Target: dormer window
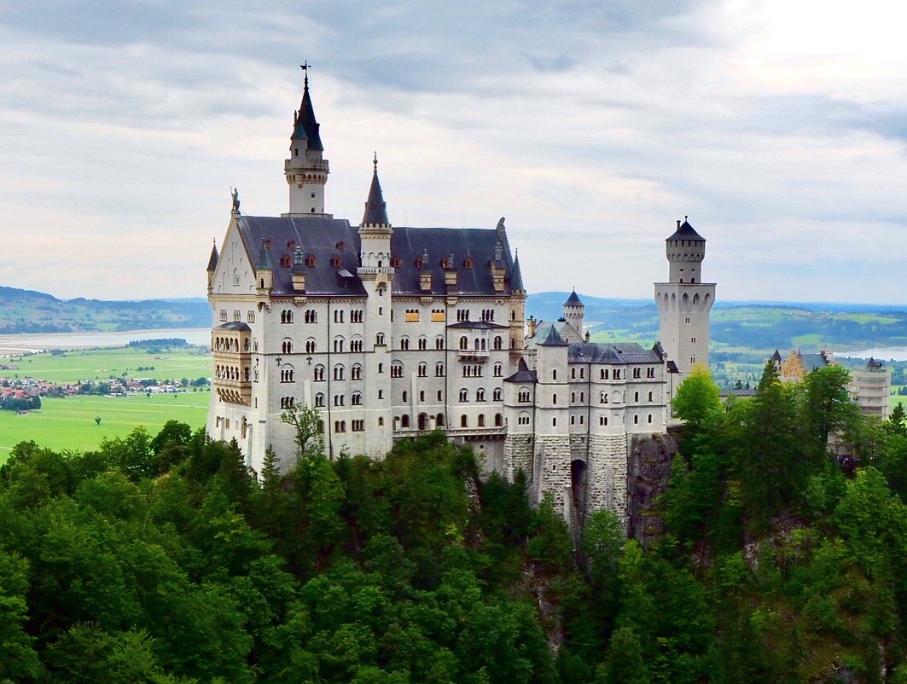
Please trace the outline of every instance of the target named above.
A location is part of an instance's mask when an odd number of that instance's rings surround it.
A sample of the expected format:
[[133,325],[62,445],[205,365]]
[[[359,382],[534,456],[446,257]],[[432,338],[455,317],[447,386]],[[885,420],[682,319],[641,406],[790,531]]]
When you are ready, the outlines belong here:
[[466,258],[463,264],[466,269],[472,269],[473,266],[473,262],[471,258]]
[[402,259],[398,257],[393,257],[391,261],[391,266],[394,268],[400,268],[402,265]]
[[414,264],[415,268],[418,269],[422,269],[424,264],[423,259],[420,257],[415,259]]
[[305,262],[307,267],[312,268],[314,268],[316,264],[316,260],[314,255],[311,254],[306,257],[306,261]]
[[291,257],[288,255],[283,255],[280,260],[280,265],[285,268],[287,268],[291,266],[292,262]]
[[341,264],[341,261],[339,255],[333,255],[330,262],[332,267],[335,268],[339,268]]
[[335,246],[338,251],[344,249],[345,245],[346,244],[342,241],[338,241]]

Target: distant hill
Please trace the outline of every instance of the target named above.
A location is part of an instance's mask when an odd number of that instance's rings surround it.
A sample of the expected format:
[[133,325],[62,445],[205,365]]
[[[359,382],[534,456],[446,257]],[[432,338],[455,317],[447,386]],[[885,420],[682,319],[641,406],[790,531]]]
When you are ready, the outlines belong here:
[[203,327],[210,325],[210,311],[206,299],[120,301],[110,301],[79,298],[68,300],[61,300],[47,293],[0,286],[0,334],[20,333],[118,331],[145,329]]
[[[712,314],[712,344],[716,351],[815,349],[841,350],[870,347],[907,347],[907,307],[848,304],[766,302],[728,302],[719,300]],[[204,298],[127,301],[83,299],[62,300],[46,293],[0,286],[0,333],[83,332],[170,328],[207,327],[210,323],[210,311]],[[650,344],[657,338],[658,316],[654,302],[648,299],[620,299],[595,297],[580,293],[586,307],[586,320],[596,341],[623,340]],[[546,320],[559,318],[568,292],[542,292],[528,295],[527,314]]]
[[[717,350],[763,350],[818,349],[841,350],[871,347],[907,347],[907,307],[876,305],[820,303],[752,302],[724,302],[719,300],[712,312],[711,321],[712,346]],[[658,312],[653,300],[600,298],[579,293],[585,305],[585,319],[596,341],[625,340],[651,344],[658,335]],[[526,313],[547,321],[562,316],[562,306],[569,292],[543,292],[529,295]]]

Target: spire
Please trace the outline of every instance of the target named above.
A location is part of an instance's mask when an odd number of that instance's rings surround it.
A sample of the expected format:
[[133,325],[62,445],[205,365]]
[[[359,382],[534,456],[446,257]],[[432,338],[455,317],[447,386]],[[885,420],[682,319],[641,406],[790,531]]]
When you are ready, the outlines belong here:
[[294,118],[293,140],[306,140],[307,149],[315,151],[323,151],[319,130],[320,126],[316,119],[308,86],[308,69],[311,65],[306,62],[301,67],[305,74],[304,91],[300,107]]
[[525,289],[522,279],[520,266],[518,256],[518,252],[515,252],[515,254],[510,281],[511,291],[524,291]]
[[386,211],[386,207],[377,171],[377,155],[375,154],[373,161],[373,175],[362,221],[362,225],[381,225],[385,226],[390,225]]
[[274,266],[270,248],[267,240],[263,238],[258,256],[256,268],[258,270],[273,270]]
[[571,293],[567,300],[564,302],[564,306],[585,306],[581,300],[576,293],[575,288],[574,288]]
[[219,258],[218,251],[216,245],[216,240],[214,240],[209,260],[207,267],[207,272],[214,272],[216,268]]

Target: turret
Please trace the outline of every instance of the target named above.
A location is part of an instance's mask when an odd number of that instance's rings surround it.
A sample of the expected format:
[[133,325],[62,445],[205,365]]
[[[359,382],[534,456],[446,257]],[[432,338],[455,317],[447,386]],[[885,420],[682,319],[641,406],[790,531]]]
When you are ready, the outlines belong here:
[[302,67],[305,72],[304,90],[300,108],[294,115],[293,126],[290,142],[290,158],[285,161],[285,175],[289,188],[289,215],[325,214],[324,189],[329,171],[329,162],[322,157],[324,149],[320,136],[320,126],[316,119],[308,86],[307,70],[310,65],[306,64]]
[[212,248],[207,267],[207,284],[208,294],[213,293],[214,281],[214,277],[219,258],[215,240]]
[[685,216],[683,222],[678,220],[675,232],[666,239],[666,255],[669,262],[669,282],[655,283],[655,298],[658,305],[660,322],[659,339],[668,360],[674,363],[682,379],[695,363],[708,364],[709,332],[709,313],[714,303],[716,284],[701,282],[701,265],[705,255],[706,240],[696,232]]
[[692,228],[685,215],[683,223],[677,219],[677,229],[671,236],[666,239],[666,253],[670,266],[669,281],[679,283],[694,283],[701,282],[701,263],[704,259],[706,241]]
[[578,296],[574,289],[563,305],[563,319],[573,327],[580,339],[575,341],[581,341],[583,334],[584,312],[585,305]]
[[259,295],[268,295],[273,287],[273,281],[274,263],[270,248],[267,240],[263,239],[261,245],[256,263],[256,276],[258,284],[258,291]]

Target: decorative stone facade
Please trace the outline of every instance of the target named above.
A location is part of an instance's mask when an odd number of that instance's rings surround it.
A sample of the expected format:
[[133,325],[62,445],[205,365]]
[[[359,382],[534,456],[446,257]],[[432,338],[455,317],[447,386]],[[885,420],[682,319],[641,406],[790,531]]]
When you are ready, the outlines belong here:
[[[499,472],[511,480],[522,469],[534,504],[548,494],[570,524],[581,525],[591,511],[605,507],[628,520],[628,456],[630,441],[665,432],[676,371],[661,345],[593,344],[584,328],[584,304],[574,291],[565,303],[563,319],[525,324],[526,293],[518,260],[512,251],[503,219],[489,230],[395,227],[389,220],[375,161],[367,202],[359,226],[325,212],[324,192],[329,169],[307,82],[302,104],[294,119],[285,172],[290,194],[290,211],[278,217],[244,216],[236,197],[221,252],[212,249],[207,269],[215,374],[207,430],[214,439],[237,440],[250,468],[259,471],[269,446],[286,459],[294,452],[293,430],[280,419],[288,406],[308,405],[320,411],[329,457],[346,454],[383,458],[396,440],[442,429],[451,441],[473,447],[485,472]],[[691,287],[698,314],[692,345],[675,341],[675,348],[707,358],[708,317],[715,286],[685,282],[687,268],[698,268],[704,254],[704,239],[690,258],[676,234],[669,239],[670,291],[683,300]],[[662,307],[662,330],[674,329],[692,309],[669,305]],[[655,290],[661,305],[667,291]]]

